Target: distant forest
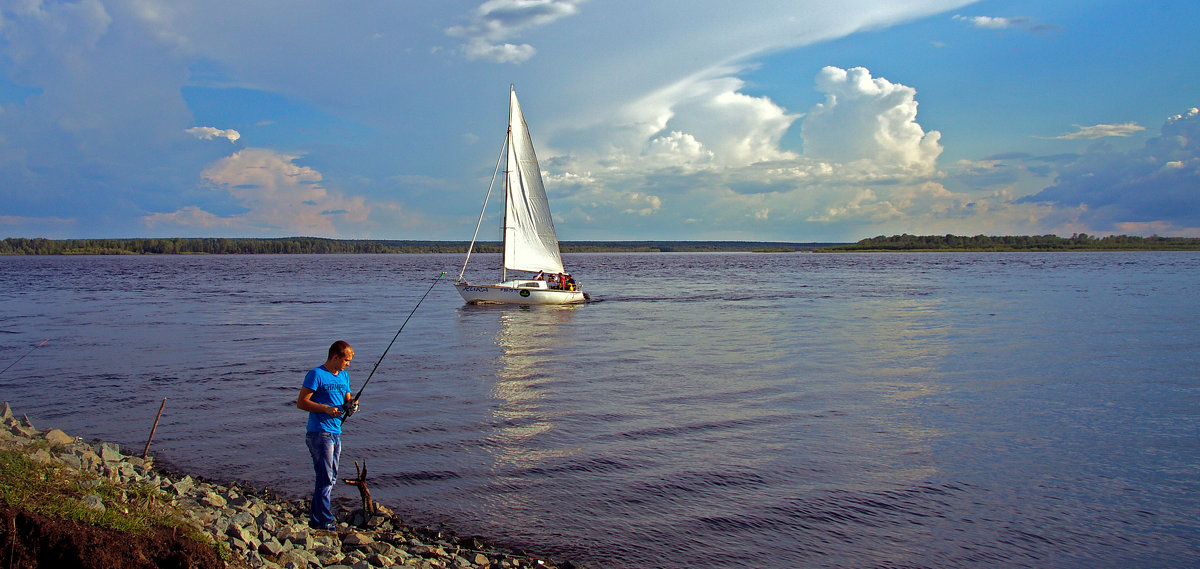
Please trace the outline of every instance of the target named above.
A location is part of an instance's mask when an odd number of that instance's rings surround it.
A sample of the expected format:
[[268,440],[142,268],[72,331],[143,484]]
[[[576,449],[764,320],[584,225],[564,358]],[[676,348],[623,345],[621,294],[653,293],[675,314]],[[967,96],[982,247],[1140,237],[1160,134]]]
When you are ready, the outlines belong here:
[[1148,237],[1120,235],[1100,238],[1081,233],[1066,238],[1053,235],[1031,236],[990,236],[978,235],[973,237],[949,235],[939,236],[919,236],[915,235],[881,236],[865,239],[853,244],[822,247],[816,252],[834,252],[941,251],[1001,252],[1016,251],[1118,251],[1141,250],[1200,250],[1200,239],[1152,236]]
[[[0,255],[72,255],[167,254],[358,254],[465,253],[470,243],[465,241],[367,240],[347,240],[301,237],[263,239],[253,238],[157,238],[52,240],[39,238],[7,238],[0,242]],[[570,241],[559,244],[563,253],[596,252],[785,252],[811,250],[832,244],[824,243],[751,242],[728,241]],[[500,253],[500,242],[476,242],[474,251],[481,253]]]
[[[852,244],[730,241],[567,241],[560,244],[563,253],[612,252],[787,252],[804,251],[827,252],[948,251],[1101,251],[1134,250],[1200,250],[1200,238],[1118,236],[1096,237],[1080,233],[1067,238],[1054,235],[1030,236],[920,236],[904,234],[869,238]],[[377,240],[345,240],[307,237],[282,238],[157,238],[52,240],[39,238],[6,238],[0,242],[0,255],[42,255],[197,254],[367,254],[466,253],[468,241]],[[499,253],[502,246],[497,242],[476,242],[474,252]]]

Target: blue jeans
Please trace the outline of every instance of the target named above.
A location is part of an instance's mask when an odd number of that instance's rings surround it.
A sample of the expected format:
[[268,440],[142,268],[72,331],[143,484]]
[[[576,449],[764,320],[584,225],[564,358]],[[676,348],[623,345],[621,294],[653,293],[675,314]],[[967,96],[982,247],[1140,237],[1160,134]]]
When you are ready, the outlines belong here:
[[310,512],[310,526],[317,528],[326,528],[334,523],[334,517],[331,511],[331,493],[336,480],[341,448],[339,434],[323,432],[308,432],[306,436],[306,443],[312,456],[315,473],[315,483]]

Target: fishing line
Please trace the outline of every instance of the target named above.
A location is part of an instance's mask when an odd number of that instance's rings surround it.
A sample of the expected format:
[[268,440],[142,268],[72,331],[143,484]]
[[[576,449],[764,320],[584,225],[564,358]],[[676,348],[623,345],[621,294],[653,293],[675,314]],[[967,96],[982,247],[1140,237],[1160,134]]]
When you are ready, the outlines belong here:
[[49,339],[46,339],[41,342],[19,357],[2,370],[0,370],[0,375],[7,371],[22,359],[29,354],[49,341]]
[[363,391],[388,352],[402,331],[417,309],[432,289],[445,274],[445,272],[441,272],[435,279],[429,288],[418,301],[410,313],[406,318],[381,356],[374,366],[368,377],[360,389],[354,397],[351,404],[341,416],[341,422],[344,423],[347,418],[355,412],[351,409],[357,408],[357,403]]

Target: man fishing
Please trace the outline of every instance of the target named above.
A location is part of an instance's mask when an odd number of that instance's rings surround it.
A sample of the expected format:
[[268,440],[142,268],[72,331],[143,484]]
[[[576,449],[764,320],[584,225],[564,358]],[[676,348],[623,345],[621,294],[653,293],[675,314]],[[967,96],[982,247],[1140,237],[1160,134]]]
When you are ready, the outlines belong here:
[[345,370],[353,358],[355,352],[347,342],[339,340],[330,346],[326,362],[306,374],[296,402],[297,408],[309,412],[307,426],[306,443],[312,457],[315,474],[315,484],[311,503],[309,524],[313,529],[335,530],[334,517],[331,510],[331,493],[336,480],[341,450],[340,438],[343,415],[348,416],[356,410],[357,402],[350,388],[348,374]]
[[309,412],[306,441],[313,459],[315,475],[315,483],[310,512],[310,528],[336,530],[330,500],[337,473],[341,447],[340,442],[341,424],[358,410],[358,401],[388,352],[425,298],[445,273],[441,272],[413,308],[383,352],[357,394],[352,394],[346,369],[355,354],[349,343],[340,340],[331,345],[326,363],[310,371],[306,375],[296,403],[298,408]]

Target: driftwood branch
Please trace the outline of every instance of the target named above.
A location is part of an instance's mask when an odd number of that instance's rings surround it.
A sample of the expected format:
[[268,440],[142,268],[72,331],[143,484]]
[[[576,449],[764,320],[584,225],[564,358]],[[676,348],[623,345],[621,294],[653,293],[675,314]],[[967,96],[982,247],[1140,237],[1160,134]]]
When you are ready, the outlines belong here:
[[360,469],[358,461],[354,462],[358,475],[356,479],[343,478],[343,482],[350,485],[356,486],[359,490],[363,504],[363,510],[368,518],[372,515],[376,513],[376,508],[369,491],[366,481],[367,477],[366,460],[364,459],[361,469]]

